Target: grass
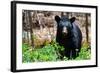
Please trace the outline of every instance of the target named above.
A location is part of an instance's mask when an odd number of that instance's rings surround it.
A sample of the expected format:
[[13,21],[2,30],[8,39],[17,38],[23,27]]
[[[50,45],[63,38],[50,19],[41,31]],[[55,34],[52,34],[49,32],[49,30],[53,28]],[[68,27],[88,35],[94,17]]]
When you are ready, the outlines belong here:
[[81,50],[78,57],[77,56],[76,60],[86,60],[91,59],[91,48],[88,43],[84,42],[82,46]]
[[[55,61],[61,61],[60,56],[60,55],[59,51],[63,51],[65,49],[63,47],[58,45],[56,42],[52,42],[51,44],[46,44],[44,47],[40,48],[42,47],[34,48],[33,48],[28,45],[24,43],[23,45],[22,43],[22,59],[24,63],[36,62],[40,62]],[[91,58],[91,51],[88,45],[84,44],[82,47],[78,57],[77,57],[73,60],[86,60]],[[67,61],[68,59],[68,58],[64,56],[64,61]]]

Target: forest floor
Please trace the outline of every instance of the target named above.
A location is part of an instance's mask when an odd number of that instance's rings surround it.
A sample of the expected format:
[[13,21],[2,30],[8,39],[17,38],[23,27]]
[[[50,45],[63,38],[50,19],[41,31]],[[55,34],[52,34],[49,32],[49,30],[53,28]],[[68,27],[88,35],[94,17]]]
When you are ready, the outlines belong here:
[[[59,51],[63,51],[65,49],[63,47],[58,45],[56,42],[53,42],[49,44],[45,44],[45,46],[41,47],[37,47],[33,48],[29,46],[29,45],[24,43],[23,45],[22,43],[22,57],[23,63],[27,63],[30,62],[28,63],[33,62],[41,62],[54,61],[65,61],[69,60],[68,58],[64,56],[63,59],[63,60],[60,59],[60,55]],[[84,43],[81,48],[79,55],[79,56],[74,59],[70,59],[71,60],[86,60],[91,59],[91,50],[90,46],[86,43]]]

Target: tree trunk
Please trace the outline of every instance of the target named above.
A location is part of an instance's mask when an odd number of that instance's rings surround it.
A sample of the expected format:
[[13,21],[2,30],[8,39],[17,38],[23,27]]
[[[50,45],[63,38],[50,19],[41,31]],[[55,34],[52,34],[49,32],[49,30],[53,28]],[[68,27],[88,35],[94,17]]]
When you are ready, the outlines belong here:
[[64,15],[64,12],[61,12],[61,17],[65,16]]
[[69,12],[66,12],[67,18],[69,18]]
[[85,25],[86,33],[86,41],[89,42],[88,38],[89,40],[88,31],[88,14],[86,13],[85,17],[86,15],[86,27]]
[[32,20],[31,13],[32,12],[28,11],[28,15],[29,21],[30,30],[31,42],[31,46],[34,47],[34,39],[33,41],[34,37],[33,39],[33,33],[32,26],[33,28],[32,24]]

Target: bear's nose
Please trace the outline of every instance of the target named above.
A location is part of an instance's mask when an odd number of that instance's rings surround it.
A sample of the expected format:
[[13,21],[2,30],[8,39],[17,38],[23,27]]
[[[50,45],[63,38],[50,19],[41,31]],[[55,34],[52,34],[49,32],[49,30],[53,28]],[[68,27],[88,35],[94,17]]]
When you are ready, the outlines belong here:
[[63,27],[63,31],[61,31],[65,34],[67,34],[68,33],[67,28],[68,27]]

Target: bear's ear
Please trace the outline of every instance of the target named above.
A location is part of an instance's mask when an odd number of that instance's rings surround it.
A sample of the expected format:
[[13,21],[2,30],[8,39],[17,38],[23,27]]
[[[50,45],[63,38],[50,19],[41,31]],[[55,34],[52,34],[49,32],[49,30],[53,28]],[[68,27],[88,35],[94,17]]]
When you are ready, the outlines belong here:
[[55,20],[58,24],[60,20],[60,17],[56,15],[55,18]]
[[72,23],[77,19],[74,17],[72,17],[70,20],[71,24]]

